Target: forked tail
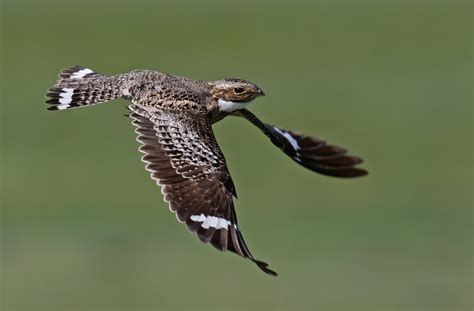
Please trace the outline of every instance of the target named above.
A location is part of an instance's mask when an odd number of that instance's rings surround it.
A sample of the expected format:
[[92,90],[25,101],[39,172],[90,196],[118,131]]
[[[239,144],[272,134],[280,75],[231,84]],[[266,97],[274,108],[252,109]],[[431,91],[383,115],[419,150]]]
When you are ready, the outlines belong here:
[[65,69],[59,73],[59,79],[53,88],[49,89],[46,95],[47,98],[46,103],[48,106],[47,110],[62,110],[93,105],[119,98],[123,96],[120,83],[114,77],[105,75],[95,72],[91,69],[79,66],[69,68]]

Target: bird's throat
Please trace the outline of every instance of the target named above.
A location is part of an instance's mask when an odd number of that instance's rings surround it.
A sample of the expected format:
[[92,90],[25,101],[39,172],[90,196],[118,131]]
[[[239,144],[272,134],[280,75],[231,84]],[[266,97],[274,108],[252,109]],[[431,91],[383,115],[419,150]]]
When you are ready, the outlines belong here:
[[218,102],[219,109],[220,111],[229,112],[233,112],[233,111],[245,108],[248,104],[248,102],[238,102],[226,101],[222,99],[219,99]]

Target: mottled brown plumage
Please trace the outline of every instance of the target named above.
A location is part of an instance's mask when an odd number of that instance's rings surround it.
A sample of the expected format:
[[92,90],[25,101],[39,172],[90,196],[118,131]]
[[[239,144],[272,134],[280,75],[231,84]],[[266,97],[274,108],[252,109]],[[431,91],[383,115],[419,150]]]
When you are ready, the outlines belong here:
[[256,84],[240,79],[225,79],[208,82],[179,77],[148,70],[136,70],[129,73],[112,76],[103,75],[83,67],[73,67],[62,71],[56,85],[46,93],[48,110],[61,110],[92,105],[118,98],[130,99],[132,103],[129,107],[131,119],[138,135],[137,139],[141,144],[139,150],[144,154],[142,159],[152,177],[161,187],[165,200],[180,222],[185,223],[189,231],[195,232],[201,241],[211,244],[222,252],[228,250],[253,261],[266,273],[276,275],[265,263],[255,259],[246,245],[238,224],[233,202],[236,191],[224,158],[212,131],[212,124],[230,115],[243,117],[259,128],[277,146],[296,162],[313,171],[334,177],[355,177],[367,174],[365,170],[353,166],[363,162],[360,158],[346,155],[346,149],[328,144],[323,140],[278,128],[262,122],[244,107],[256,97],[265,95]]

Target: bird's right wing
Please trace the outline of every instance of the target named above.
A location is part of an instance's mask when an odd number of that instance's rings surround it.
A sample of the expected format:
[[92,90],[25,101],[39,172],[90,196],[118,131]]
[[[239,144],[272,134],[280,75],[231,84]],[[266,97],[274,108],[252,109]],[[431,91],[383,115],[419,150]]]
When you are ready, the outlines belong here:
[[165,200],[180,222],[184,222],[189,230],[196,233],[202,242],[211,244],[219,250],[224,251],[228,250],[253,261],[262,270],[271,275],[277,274],[269,269],[267,264],[255,259],[246,245],[237,222],[237,218],[233,202],[233,197],[236,193],[223,156],[212,131],[211,124],[206,115],[191,111],[164,111],[138,105],[129,105],[130,115],[136,128],[137,140],[142,144],[139,150],[145,155],[141,158],[146,164],[146,169],[150,172],[152,177],[162,189]]
[[261,121],[252,113],[246,109],[242,109],[233,113],[233,115],[245,118],[260,129],[271,141],[297,163],[315,172],[325,175],[344,178],[364,176],[369,173],[364,169],[355,166],[364,161],[359,157],[347,155],[347,151],[345,148],[328,144],[325,140],[295,132],[281,129],[277,127],[265,123]]

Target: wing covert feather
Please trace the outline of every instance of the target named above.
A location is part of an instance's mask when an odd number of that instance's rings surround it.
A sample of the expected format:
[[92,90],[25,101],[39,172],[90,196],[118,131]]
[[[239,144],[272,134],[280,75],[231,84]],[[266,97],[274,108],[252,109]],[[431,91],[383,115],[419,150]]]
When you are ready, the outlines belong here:
[[150,173],[152,178],[161,186],[161,190],[165,200],[180,222],[185,223],[188,230],[195,233],[202,242],[211,244],[216,248],[222,251],[228,250],[255,262],[260,269],[271,275],[277,275],[274,271],[270,270],[267,264],[255,259],[246,245],[239,228],[232,198],[236,195],[234,185],[226,165],[225,160],[212,131],[210,120],[204,115],[197,115],[193,112],[161,111],[143,108],[136,104],[128,106],[131,111],[130,116],[138,134],[137,141],[141,143],[139,149],[143,154],[142,161],[146,163],[146,168]]

